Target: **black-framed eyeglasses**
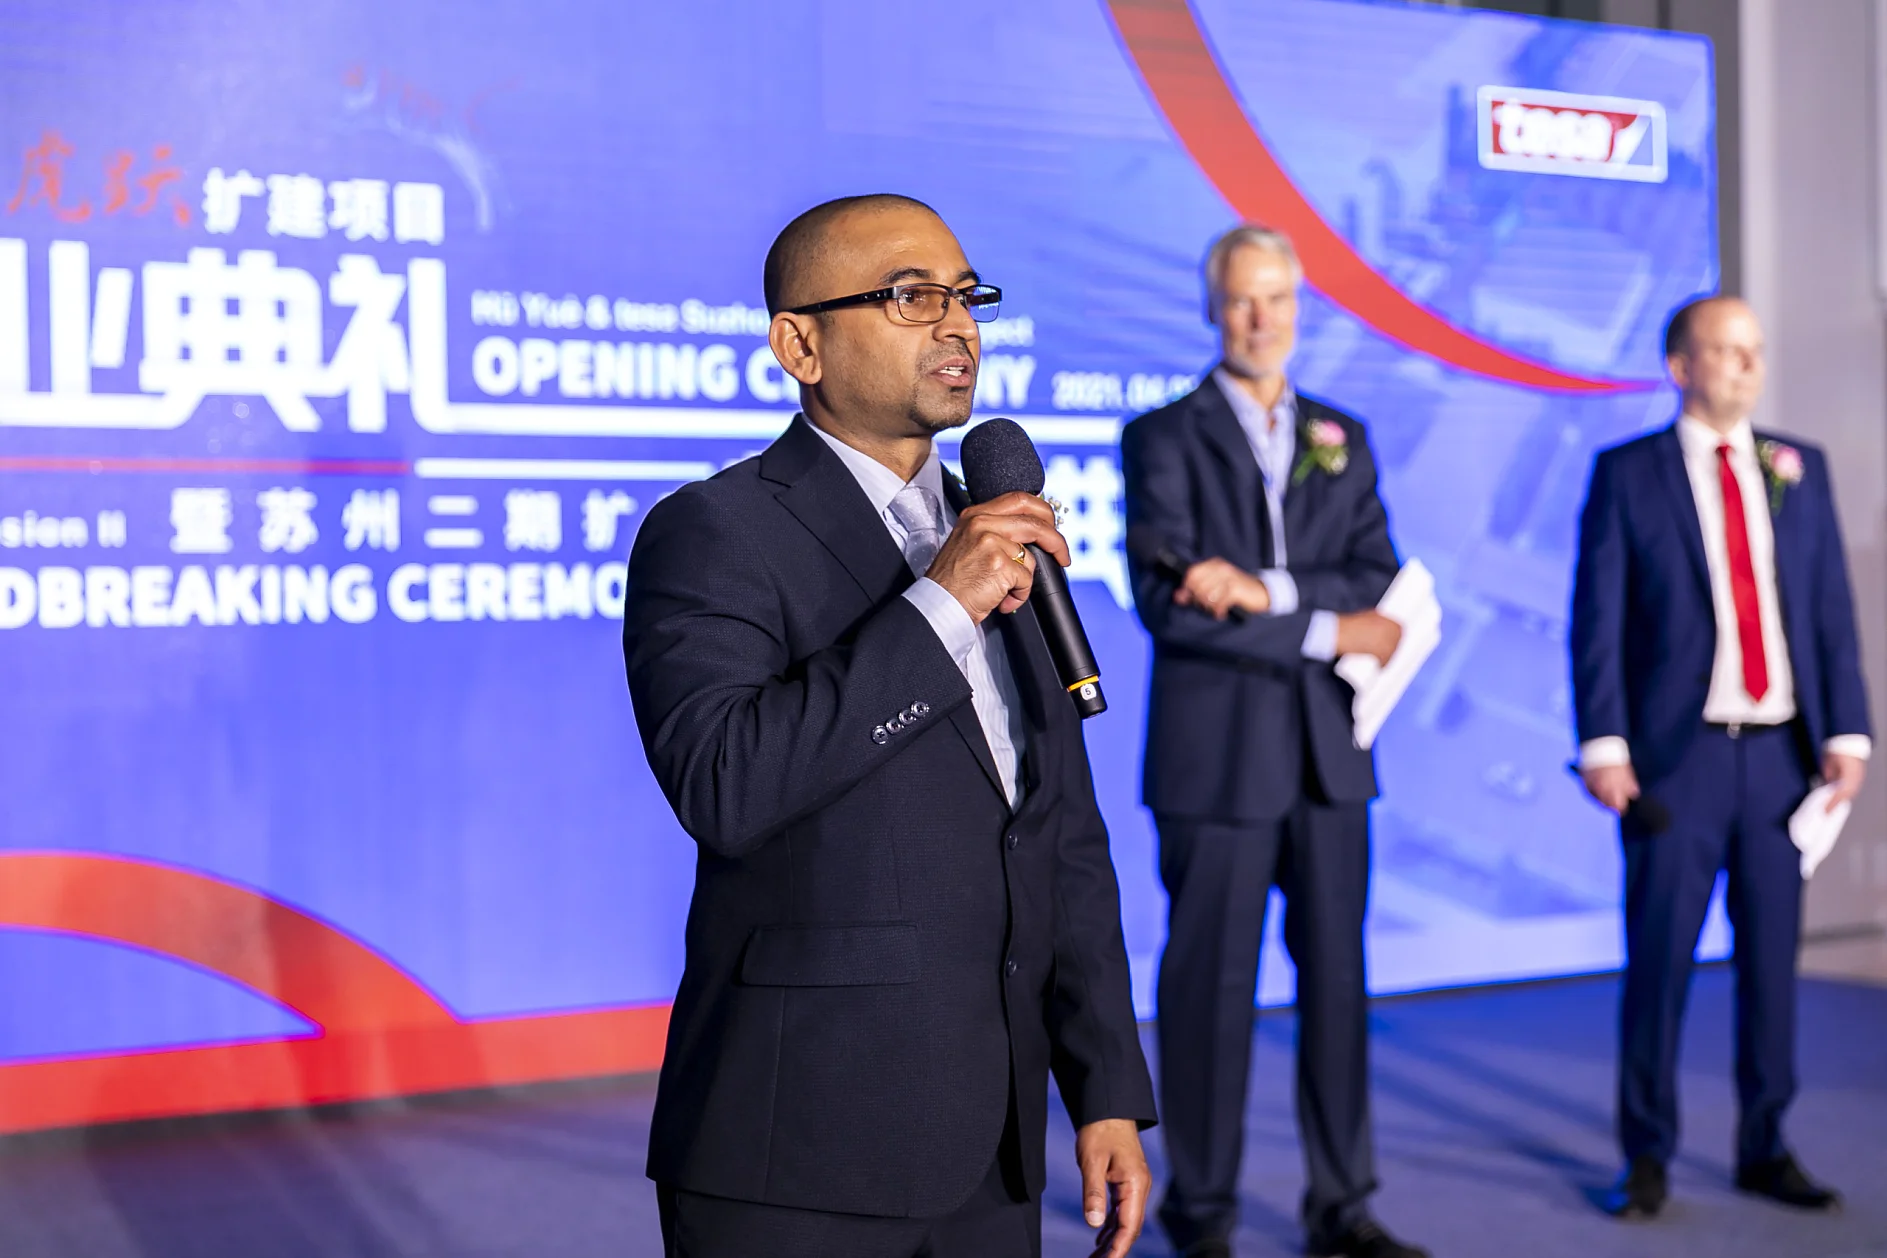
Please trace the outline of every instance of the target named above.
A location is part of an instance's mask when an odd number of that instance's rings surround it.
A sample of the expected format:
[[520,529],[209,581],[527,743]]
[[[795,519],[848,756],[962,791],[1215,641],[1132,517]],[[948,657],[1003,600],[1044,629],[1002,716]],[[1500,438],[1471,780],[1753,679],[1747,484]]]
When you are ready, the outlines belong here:
[[896,285],[876,290],[828,300],[792,309],[789,313],[808,315],[849,307],[895,302],[899,317],[910,323],[933,324],[945,319],[952,299],[959,302],[977,323],[986,323],[998,318],[1002,291],[998,287],[980,284],[957,288],[937,283],[913,283]]

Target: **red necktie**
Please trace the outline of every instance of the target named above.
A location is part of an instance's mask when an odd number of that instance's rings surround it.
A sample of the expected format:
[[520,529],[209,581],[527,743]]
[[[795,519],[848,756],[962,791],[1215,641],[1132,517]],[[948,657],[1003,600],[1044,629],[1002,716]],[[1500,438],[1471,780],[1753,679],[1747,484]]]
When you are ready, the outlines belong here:
[[1736,613],[1745,690],[1752,701],[1760,702],[1768,688],[1768,676],[1757,589],[1749,542],[1747,521],[1741,489],[1730,462],[1731,446],[1725,443],[1717,446],[1718,464],[1724,510],[1726,547],[1733,601]]

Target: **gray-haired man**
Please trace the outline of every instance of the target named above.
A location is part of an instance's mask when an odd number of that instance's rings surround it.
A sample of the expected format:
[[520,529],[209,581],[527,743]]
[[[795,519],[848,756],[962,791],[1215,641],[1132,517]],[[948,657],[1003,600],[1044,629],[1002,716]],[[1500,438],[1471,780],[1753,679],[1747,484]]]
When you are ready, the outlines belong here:
[[1158,985],[1161,1106],[1171,1177],[1159,1216],[1181,1254],[1201,1258],[1231,1254],[1260,938],[1269,887],[1280,885],[1288,902],[1285,939],[1298,968],[1298,1110],[1309,1180],[1302,1211],[1312,1253],[1370,1258],[1420,1258],[1373,1222],[1366,1203],[1375,1186],[1369,1119],[1363,928],[1369,870],[1368,802],[1377,792],[1371,755],[1353,743],[1350,688],[1334,674],[1332,659],[1354,650],[1388,658],[1400,631],[1373,609],[1398,569],[1363,425],[1293,389],[1284,370],[1294,344],[1300,267],[1287,238],[1247,226],[1221,237],[1206,258],[1209,316],[1221,334],[1222,363],[1195,392],[1126,426],[1122,443],[1131,549],[1138,561],[1164,550],[1162,564],[1135,563],[1136,606],[1155,644],[1143,795],[1160,828],[1160,873],[1170,900],[1170,928]]

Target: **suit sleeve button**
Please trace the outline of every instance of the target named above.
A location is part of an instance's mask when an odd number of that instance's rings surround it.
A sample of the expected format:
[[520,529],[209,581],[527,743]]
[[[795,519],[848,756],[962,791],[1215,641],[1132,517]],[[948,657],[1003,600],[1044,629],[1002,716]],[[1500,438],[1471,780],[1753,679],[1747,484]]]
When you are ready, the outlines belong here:
[[917,717],[921,718],[927,716],[931,709],[927,702],[919,701],[912,705],[912,709]]
[[888,741],[889,735],[884,725],[876,726],[870,735],[873,742],[879,745],[885,745]]

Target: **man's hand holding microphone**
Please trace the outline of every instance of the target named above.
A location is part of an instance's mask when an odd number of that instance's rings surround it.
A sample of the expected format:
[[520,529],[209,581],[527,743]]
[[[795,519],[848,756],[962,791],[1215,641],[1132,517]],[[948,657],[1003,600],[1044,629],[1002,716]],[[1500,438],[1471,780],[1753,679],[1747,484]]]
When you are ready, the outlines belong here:
[[1594,799],[1611,812],[1623,816],[1641,793],[1635,772],[1629,763],[1585,767],[1579,772],[1587,791]]
[[1026,547],[1033,544],[1065,566],[1071,561],[1067,543],[1057,529],[1053,508],[1042,497],[1022,492],[1013,492],[963,510],[926,574],[953,595],[979,625],[991,612],[1012,613],[1029,599],[1036,567]]

